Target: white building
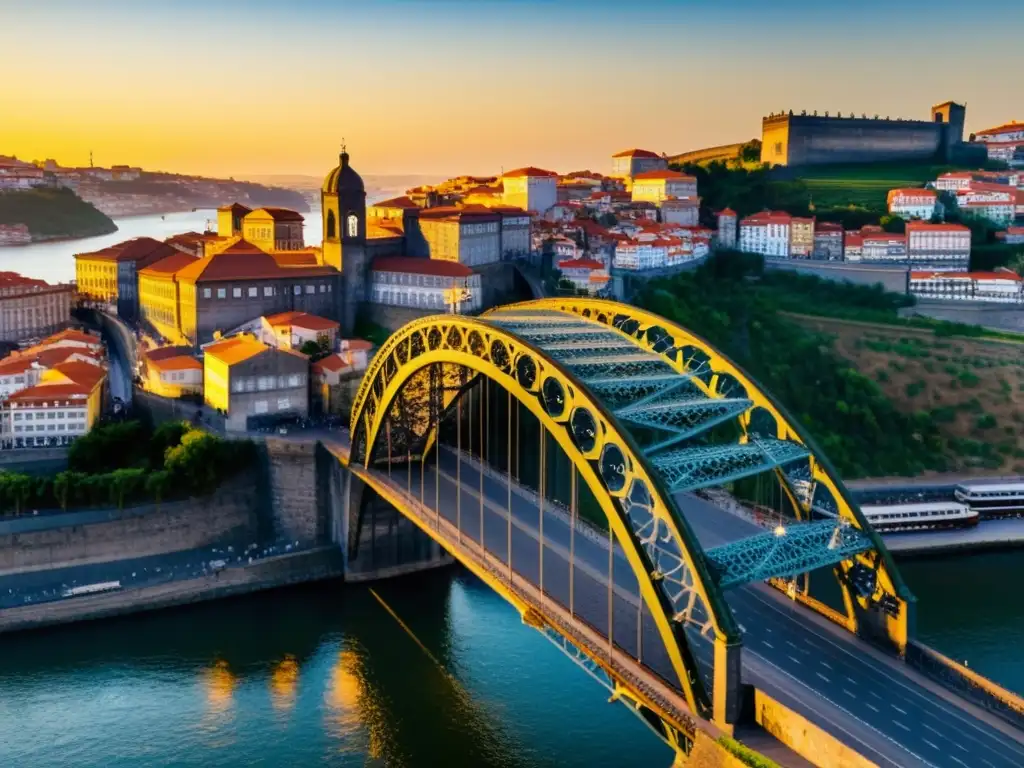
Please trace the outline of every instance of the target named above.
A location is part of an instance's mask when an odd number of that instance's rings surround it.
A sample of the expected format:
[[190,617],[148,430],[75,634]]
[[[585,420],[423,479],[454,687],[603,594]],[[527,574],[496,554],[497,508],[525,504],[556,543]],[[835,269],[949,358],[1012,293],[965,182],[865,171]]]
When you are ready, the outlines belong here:
[[919,221],[912,221],[906,225],[907,257],[911,265],[918,269],[926,267],[932,270],[942,270],[965,271],[969,268],[971,249],[971,231],[964,225],[947,223],[935,224]]
[[633,175],[632,194],[631,198],[633,202],[645,201],[657,204],[669,198],[695,198],[697,194],[697,182],[696,178],[677,171],[665,169],[643,171]]
[[422,310],[437,313],[449,312],[468,313],[481,310],[483,299],[479,275],[460,263],[440,260],[405,257],[376,258],[372,265],[371,296],[374,303]]
[[929,220],[937,211],[937,193],[933,190],[922,188],[900,188],[891,190],[888,194],[888,207],[889,213],[905,219],[914,219]]
[[637,174],[653,170],[667,169],[667,160],[663,157],[652,151],[640,149],[630,149],[616,153],[612,157],[612,176],[619,178],[631,178]]
[[1001,269],[995,272],[936,272],[916,271],[911,273],[909,287],[911,294],[923,298],[1004,303],[1024,303],[1024,293],[1022,293],[1022,278],[1011,270]]
[[767,256],[786,258],[790,257],[790,231],[792,218],[788,213],[765,211],[742,219],[739,225],[739,250],[752,253],[757,253]]
[[0,421],[0,443],[5,447],[14,448],[67,445],[76,438],[88,432],[91,427],[89,408],[90,393],[88,388],[75,384],[54,384],[27,388],[10,396],[4,403],[2,417]]
[[562,278],[570,281],[579,290],[585,291],[592,295],[602,293],[607,289],[610,279],[609,272],[602,262],[587,258],[577,258],[579,259],[559,261],[558,265]]
[[735,249],[737,244],[737,213],[728,207],[716,213],[718,227],[717,232],[717,241],[718,247],[725,249]]
[[576,241],[564,236],[560,235],[553,238],[551,242],[556,260],[572,260],[577,258],[580,254],[580,249]]
[[1007,226],[1013,222],[1016,214],[1016,206],[1017,190],[1012,186],[973,181],[967,188],[958,189],[956,193],[957,206],[965,214],[985,219],[998,226]]
[[1024,167],[1024,123],[1012,122],[1011,123],[978,132],[976,136],[976,140],[985,144],[989,159],[1007,163],[1012,167]]
[[502,177],[503,191],[503,201],[505,205],[517,207],[527,211],[542,215],[557,202],[557,173],[533,167],[524,167],[504,173]]

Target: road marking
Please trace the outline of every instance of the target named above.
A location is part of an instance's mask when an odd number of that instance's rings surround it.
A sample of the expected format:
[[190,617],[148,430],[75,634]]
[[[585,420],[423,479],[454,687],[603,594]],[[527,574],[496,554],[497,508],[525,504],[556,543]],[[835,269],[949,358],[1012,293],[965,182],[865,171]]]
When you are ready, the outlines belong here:
[[775,649],[773,645],[766,641],[762,640],[762,644],[769,648]]
[[818,671],[817,676],[824,680],[825,682],[830,683],[830,679],[823,674],[819,672]]
[[893,724],[909,732],[910,728],[897,720],[892,720]]
[[848,676],[846,676],[846,680],[852,684],[856,685],[857,683],[858,682],[854,679]]
[[800,660],[790,655],[790,656],[787,657],[796,663],[799,664],[803,663]]
[[950,758],[958,763],[962,765],[966,766],[968,765],[958,758],[952,755],[949,755]]
[[934,749],[939,750],[939,747],[930,741],[926,739],[922,738],[922,741]]
[[821,665],[830,670],[832,670],[833,669],[831,665],[830,665],[826,662],[822,660],[819,660],[821,664]]
[[882,699],[882,697],[874,691],[873,690],[869,690],[870,695],[878,699]]
[[877,713],[881,711],[880,710],[871,704],[866,702],[866,706],[872,710]]
[[955,742],[952,742],[955,746],[966,752],[968,749],[960,744]]
[[921,725],[925,728],[940,736],[945,736],[942,732],[922,722]]
[[800,650],[798,646],[790,640],[786,640],[786,643],[795,649]]
[[892,708],[896,710],[898,712],[904,715],[907,715],[908,713],[907,711],[893,704],[891,704]]
[[857,695],[845,688],[842,688],[843,692],[847,695],[851,697],[856,698],[856,696]]
[[992,768],[997,768],[995,764],[983,758],[979,758],[984,763]]

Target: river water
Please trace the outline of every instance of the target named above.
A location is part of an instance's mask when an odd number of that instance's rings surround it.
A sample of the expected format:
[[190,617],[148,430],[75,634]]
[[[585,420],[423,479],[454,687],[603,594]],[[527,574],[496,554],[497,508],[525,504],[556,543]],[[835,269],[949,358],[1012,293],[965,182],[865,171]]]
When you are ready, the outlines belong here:
[[[464,571],[453,568],[378,584],[375,588],[394,616],[364,587],[329,584],[283,590],[222,602],[0,638],[0,768],[140,768],[152,766],[510,766],[668,766],[670,752],[623,706],[606,704],[606,692],[534,630],[524,627],[515,611]],[[903,574],[919,600],[918,636],[942,652],[1024,694],[1024,552],[903,561]],[[0,268],[54,281],[73,278],[73,253],[95,250],[134,236],[166,237],[177,232],[204,229],[213,211],[119,219],[119,233],[85,240],[0,249]],[[306,243],[320,242],[319,216],[308,214]]]

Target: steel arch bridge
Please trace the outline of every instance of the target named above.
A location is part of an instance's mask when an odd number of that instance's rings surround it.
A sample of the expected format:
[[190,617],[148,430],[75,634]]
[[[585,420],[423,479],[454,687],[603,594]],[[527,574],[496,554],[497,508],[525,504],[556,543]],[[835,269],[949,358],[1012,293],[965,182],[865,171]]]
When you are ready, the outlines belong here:
[[[351,464],[359,475],[521,610],[525,620],[545,631],[640,712],[677,749],[701,720],[727,729],[736,717],[742,634],[727,604],[726,589],[749,582],[769,580],[853,631],[868,629],[903,649],[909,636],[911,599],[886,549],[817,447],[785,410],[749,376],[699,337],[651,313],[610,301],[582,298],[539,300],[497,308],[479,318],[445,315],[413,321],[394,334],[375,356],[353,403]],[[513,568],[512,433],[520,428],[520,410],[540,423],[540,465],[543,469],[546,433],[572,464],[571,532],[578,529],[577,477],[590,492],[606,524],[609,574],[601,583],[608,593],[607,654],[572,624],[597,624],[572,606],[574,563],[569,563],[569,625],[543,581],[549,555],[545,542],[544,473],[539,475],[540,598]],[[435,527],[417,518],[412,469],[415,465],[423,504],[428,460],[440,466],[445,458],[441,435],[446,423],[456,420],[456,442],[466,434],[462,414],[466,401],[491,414],[487,435],[480,415],[479,526],[471,536],[460,525],[445,539],[440,510],[441,469],[435,468]],[[687,519],[687,494],[760,475],[773,478],[786,496],[789,518],[757,534],[710,549],[703,549]],[[507,561],[495,550],[485,518],[485,445],[504,427],[508,438]],[[642,663],[680,694],[693,720],[666,705],[656,689],[640,680],[617,657],[642,655],[646,640],[638,639],[649,624],[664,648],[665,665]],[[622,573],[613,573],[613,550],[627,561],[639,600],[635,645],[612,636]],[[829,609],[809,595],[807,573],[831,566],[845,610]],[[406,463],[409,493],[396,492],[373,478],[372,469]],[[503,394],[509,406],[496,421],[493,404]],[[456,448],[456,476],[464,465],[461,445]]]

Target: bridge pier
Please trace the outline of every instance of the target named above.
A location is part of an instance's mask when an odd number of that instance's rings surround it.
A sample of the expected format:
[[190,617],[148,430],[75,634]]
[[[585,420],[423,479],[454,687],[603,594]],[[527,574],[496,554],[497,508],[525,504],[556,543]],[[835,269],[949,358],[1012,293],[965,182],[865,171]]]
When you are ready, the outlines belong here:
[[732,642],[720,637],[715,639],[714,648],[714,686],[713,717],[716,725],[729,734],[739,719],[742,702],[741,667],[741,655],[742,643]]

